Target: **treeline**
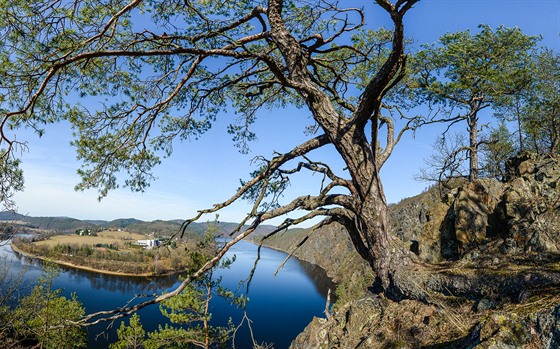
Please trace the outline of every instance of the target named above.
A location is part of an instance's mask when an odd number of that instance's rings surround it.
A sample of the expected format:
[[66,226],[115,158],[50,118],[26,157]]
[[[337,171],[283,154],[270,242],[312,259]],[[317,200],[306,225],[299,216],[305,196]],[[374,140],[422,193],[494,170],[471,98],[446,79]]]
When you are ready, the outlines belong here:
[[427,124],[440,124],[442,128],[435,140],[434,153],[427,161],[427,165],[418,176],[419,180],[440,181],[452,178],[465,177],[471,180],[481,177],[505,179],[505,161],[515,154],[526,151],[554,154],[558,152],[560,137],[560,55],[555,51],[538,46],[539,37],[524,35],[519,28],[498,27],[494,29],[481,24],[480,31],[474,34],[468,30],[444,35],[435,44],[425,45],[409,55],[407,74],[390,98],[394,109],[413,111],[423,107],[422,116],[408,117],[402,111],[400,115],[406,122],[406,128],[414,130]]
[[103,271],[137,275],[138,274],[151,274],[155,275],[179,272],[187,269],[192,262],[189,251],[196,250],[196,241],[184,242],[180,244],[173,243],[168,246],[161,247],[157,249],[130,248],[125,251],[120,251],[118,245],[96,246],[85,244],[59,244],[51,246],[32,243],[25,239],[14,239],[13,244],[17,249],[25,253],[45,259],[68,263],[73,265],[91,268]]

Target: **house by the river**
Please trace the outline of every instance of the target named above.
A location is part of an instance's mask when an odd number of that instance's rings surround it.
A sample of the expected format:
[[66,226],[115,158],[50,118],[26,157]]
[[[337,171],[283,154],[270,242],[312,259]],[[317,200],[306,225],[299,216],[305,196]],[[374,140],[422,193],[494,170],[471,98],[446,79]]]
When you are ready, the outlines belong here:
[[152,239],[148,240],[137,240],[137,245],[142,246],[147,249],[152,249],[152,248],[160,246],[160,241],[156,239]]

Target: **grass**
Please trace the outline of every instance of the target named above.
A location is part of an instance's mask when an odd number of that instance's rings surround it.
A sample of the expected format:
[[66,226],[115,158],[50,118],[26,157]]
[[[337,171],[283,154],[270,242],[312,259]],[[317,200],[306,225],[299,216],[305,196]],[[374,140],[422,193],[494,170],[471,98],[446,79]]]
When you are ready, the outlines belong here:
[[33,243],[39,246],[44,246],[53,247],[59,244],[62,245],[86,245],[93,246],[96,244],[117,244],[120,248],[124,248],[126,242],[134,242],[148,238],[146,235],[121,231],[113,231],[106,230],[96,234],[99,236],[88,236],[86,235],[82,236],[74,234],[70,235],[55,235],[46,240],[35,242]]

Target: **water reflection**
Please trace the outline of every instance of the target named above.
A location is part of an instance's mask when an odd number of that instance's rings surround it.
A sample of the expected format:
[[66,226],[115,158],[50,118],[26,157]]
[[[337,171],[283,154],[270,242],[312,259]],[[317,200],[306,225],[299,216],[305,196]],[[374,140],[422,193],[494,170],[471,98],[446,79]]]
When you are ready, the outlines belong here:
[[[321,316],[324,309],[326,296],[329,288],[333,291],[335,286],[322,269],[294,258],[290,259],[275,277],[273,273],[286,257],[286,253],[264,248],[261,252],[261,259],[252,281],[247,312],[253,323],[254,335],[258,342],[274,343],[276,349],[287,348],[290,343],[314,316]],[[59,276],[54,281],[54,287],[64,289],[63,294],[67,296],[75,292],[88,313],[125,306],[136,295],[142,294],[150,296],[171,290],[179,284],[178,276],[164,276],[155,278],[137,277],[129,277],[101,274],[62,266]],[[222,285],[239,293],[245,293],[245,288],[239,288],[240,281],[247,279],[257,256],[257,247],[250,243],[242,241],[230,250],[226,256],[232,258],[235,254],[236,260],[229,270],[220,270],[215,273],[216,277],[222,276]],[[27,280],[35,281],[41,274],[42,263],[14,253],[8,245],[0,246],[0,254],[13,261],[9,271],[17,272],[27,265],[29,269],[26,275]],[[236,324],[240,324],[244,312],[217,298],[212,305],[212,324],[216,326],[225,326],[230,318]],[[116,330],[120,325],[120,320],[112,324],[112,330],[106,330],[106,324],[101,324],[88,330],[91,348],[105,348],[116,339]],[[157,305],[143,309],[139,313],[146,331],[152,331],[166,322]],[[251,348],[251,336],[246,326],[236,336],[237,348]],[[105,332],[104,336],[98,336],[100,332]]]
[[303,271],[306,275],[313,283],[316,287],[321,296],[326,299],[329,289],[331,292],[331,299],[333,302],[336,301],[336,297],[334,296],[334,292],[336,288],[336,284],[327,276],[325,270],[315,265],[304,261],[298,260],[297,261],[301,266]]
[[88,280],[93,290],[107,290],[113,292],[119,291],[125,293],[132,293],[139,289],[145,290],[148,293],[154,293],[164,289],[171,288],[177,281],[177,276],[162,276],[155,278],[142,277],[122,276],[107,274],[102,274],[89,271],[76,269],[63,266],[61,269],[65,272],[70,280],[79,280],[83,278]]

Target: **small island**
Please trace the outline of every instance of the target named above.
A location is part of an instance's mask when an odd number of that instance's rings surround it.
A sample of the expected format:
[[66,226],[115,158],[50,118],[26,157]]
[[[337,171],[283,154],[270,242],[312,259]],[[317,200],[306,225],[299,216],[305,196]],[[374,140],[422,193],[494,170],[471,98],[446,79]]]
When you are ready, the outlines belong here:
[[57,264],[106,274],[136,276],[144,276],[167,275],[184,271],[192,261],[189,251],[193,251],[197,243],[196,239],[179,240],[175,239],[163,244],[161,240],[153,236],[115,228],[113,229],[104,229],[97,231],[89,229],[79,229],[73,234],[51,234],[35,235],[25,238],[15,238],[12,242],[12,249],[17,252],[28,257],[51,261]]

